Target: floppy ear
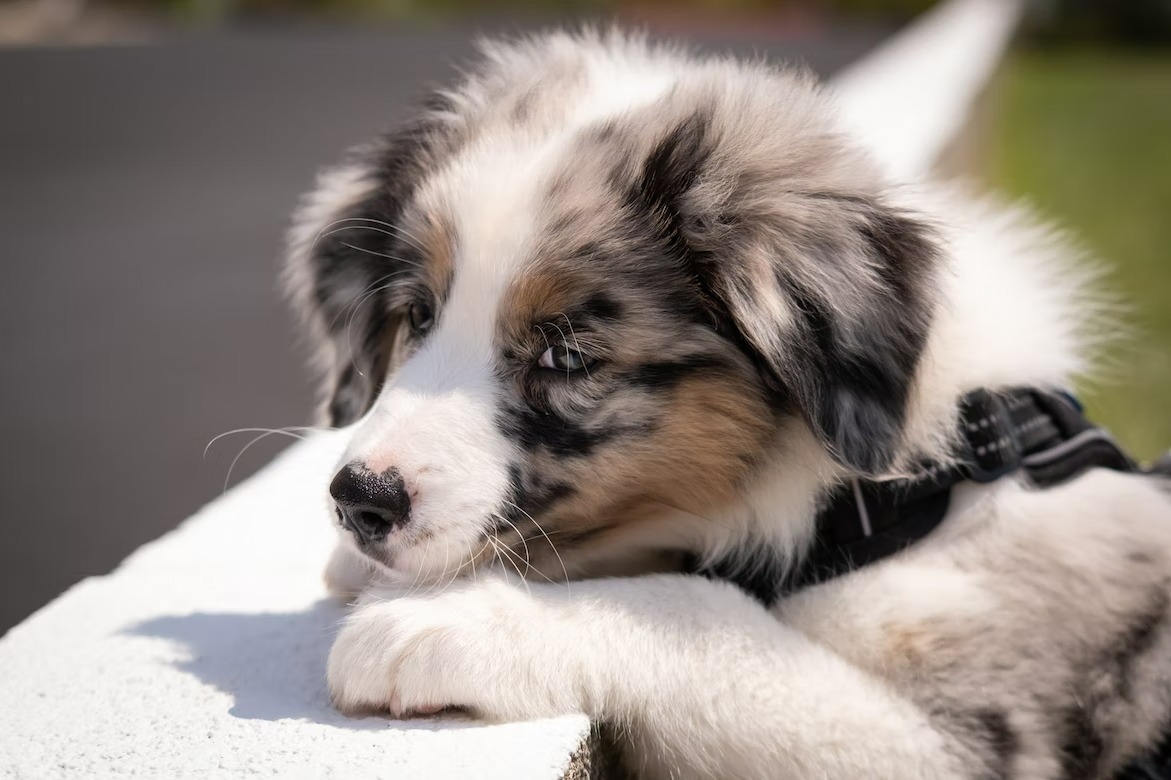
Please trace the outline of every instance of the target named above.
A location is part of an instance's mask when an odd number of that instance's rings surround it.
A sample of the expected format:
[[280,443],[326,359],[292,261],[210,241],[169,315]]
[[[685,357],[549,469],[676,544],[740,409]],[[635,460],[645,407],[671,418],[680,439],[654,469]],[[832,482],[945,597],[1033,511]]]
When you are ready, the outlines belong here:
[[876,476],[891,466],[899,452],[913,382],[931,323],[935,298],[936,251],[924,224],[869,197],[823,193],[781,198],[775,220],[731,252],[707,264],[708,286],[721,298],[737,328],[783,391],[793,398],[833,458],[856,473]]
[[302,199],[289,234],[285,279],[288,293],[306,328],[316,367],[322,376],[322,415],[332,426],[342,426],[357,420],[372,407],[392,362],[400,318],[389,312],[387,284],[397,273],[419,263],[421,258],[410,259],[416,251],[397,228],[403,211],[414,192],[429,156],[435,154],[442,139],[438,122],[425,117],[369,146],[352,151],[342,163],[320,174],[316,188]]
[[[792,306],[791,343],[779,355],[775,350],[768,361],[795,394],[805,414],[836,460],[860,474],[877,475],[892,465],[902,441],[910,395],[931,324],[935,300],[936,251],[923,224],[875,201],[846,198],[822,209],[822,216],[838,223],[823,228],[830,241],[789,248],[794,252],[806,252],[792,267],[806,266],[805,272],[833,267],[833,273],[810,273],[803,281],[798,271],[776,273],[776,287]],[[748,308],[739,315],[744,321],[760,313]]]
[[[926,341],[935,303],[937,252],[929,230],[920,221],[883,203],[864,159],[858,166],[845,154],[791,164],[789,169],[753,161],[742,147],[733,151],[747,160],[719,158],[704,128],[692,118],[667,135],[647,159],[640,181],[654,182],[661,229],[673,238],[722,325],[732,324],[728,334],[756,359],[781,400],[794,402],[833,458],[857,474],[877,475],[890,467],[899,453],[914,376]],[[851,178],[858,182],[859,192],[846,190]],[[802,139],[786,139],[795,149]]]

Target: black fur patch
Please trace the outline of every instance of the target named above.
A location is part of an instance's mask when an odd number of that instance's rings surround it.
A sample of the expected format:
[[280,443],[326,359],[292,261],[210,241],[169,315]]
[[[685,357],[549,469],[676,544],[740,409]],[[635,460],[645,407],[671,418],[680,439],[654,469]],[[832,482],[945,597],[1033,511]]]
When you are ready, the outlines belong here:
[[608,295],[600,292],[592,295],[584,302],[581,308],[585,316],[608,322],[613,322],[621,319],[623,312],[621,304]]
[[1158,743],[1139,757],[1130,762],[1125,768],[1114,776],[1114,780],[1162,780],[1171,776],[1171,724],[1165,724],[1159,732],[1163,735]]
[[1074,704],[1058,714],[1057,731],[1062,777],[1068,780],[1082,780],[1098,777],[1098,768],[1104,752],[1105,744],[1094,723],[1091,715],[1082,704]]
[[989,756],[989,780],[1005,780],[1010,777],[1014,758],[1020,748],[1019,737],[1008,721],[1006,714],[998,710],[990,709],[982,709],[973,713],[972,726],[976,742],[982,746]]
[[571,419],[555,411],[518,405],[505,409],[498,417],[498,426],[506,436],[516,441],[526,450],[544,449],[554,455],[562,457],[584,457],[590,455],[594,449],[621,436],[636,433],[646,433],[649,423],[623,425],[613,424],[601,426],[589,427],[579,421]]
[[393,322],[388,311],[388,292],[380,289],[398,272],[418,267],[418,250],[386,226],[396,224],[418,185],[425,169],[424,159],[434,157],[442,145],[449,142],[436,120],[426,117],[385,136],[375,151],[361,152],[378,184],[369,197],[334,217],[340,221],[325,230],[310,261],[314,279],[314,297],[330,335],[334,339],[339,360],[329,410],[331,425],[340,426],[354,421],[368,410],[386,377]]
[[701,375],[706,372],[717,372],[728,367],[726,361],[715,356],[698,354],[684,357],[674,361],[650,363],[639,366],[624,377],[623,381],[629,385],[659,391],[671,390],[686,378]]
[[700,175],[702,167],[710,156],[711,148],[706,138],[712,120],[705,113],[697,112],[679,122],[657,143],[645,160],[633,187],[628,192],[628,204],[637,204],[656,213],[663,227],[674,234],[673,238],[683,239],[679,225],[681,200]]
[[530,513],[543,511],[558,500],[573,494],[574,490],[570,484],[545,477],[536,473],[526,474],[519,464],[514,463],[509,465],[510,494],[511,500]]
[[499,510],[495,531],[498,536],[506,536],[509,531],[516,532],[524,538],[532,534],[541,535],[541,529],[533,518],[543,513],[558,501],[571,495],[576,491],[571,484],[553,479],[547,479],[537,473],[526,472],[520,464],[512,463],[509,467],[509,498]]
[[[685,221],[682,211],[683,199],[699,177],[712,151],[707,136],[711,118],[703,113],[696,113],[680,122],[657,143],[644,161],[632,185],[624,189],[623,204],[642,232],[653,241],[664,256],[676,263],[681,270],[689,271],[702,260],[687,237]],[[695,281],[700,288],[697,292],[704,293],[701,279],[696,276]],[[705,294],[712,302],[717,299]]]

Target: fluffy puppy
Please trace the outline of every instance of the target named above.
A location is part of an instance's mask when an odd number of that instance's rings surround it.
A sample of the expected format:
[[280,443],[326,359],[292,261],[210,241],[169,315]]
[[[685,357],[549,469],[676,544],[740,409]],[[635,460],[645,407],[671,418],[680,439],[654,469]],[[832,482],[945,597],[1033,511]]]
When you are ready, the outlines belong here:
[[[779,599],[780,584],[810,546],[817,509],[843,480],[898,478],[925,460],[947,463],[955,441],[959,398],[972,388],[1064,387],[1080,369],[1096,320],[1067,248],[1019,216],[943,191],[894,187],[836,124],[832,102],[806,75],[720,59],[701,59],[619,35],[555,34],[485,47],[483,61],[454,89],[434,93],[416,119],[327,170],[296,216],[287,277],[325,373],[327,417],[353,434],[331,489],[343,534],[328,576],[336,590],[361,595],[329,658],[329,684],[342,710],[417,713],[455,705],[496,720],[583,711],[620,729],[630,769],[652,777],[1104,778],[1155,739],[1171,708],[1171,633],[1167,628],[1171,509],[1165,482],[1097,469],[1054,489],[1034,490],[1018,478],[956,488],[944,524],[922,543],[870,567]],[[682,573],[689,563],[774,584],[754,598],[730,584]]]

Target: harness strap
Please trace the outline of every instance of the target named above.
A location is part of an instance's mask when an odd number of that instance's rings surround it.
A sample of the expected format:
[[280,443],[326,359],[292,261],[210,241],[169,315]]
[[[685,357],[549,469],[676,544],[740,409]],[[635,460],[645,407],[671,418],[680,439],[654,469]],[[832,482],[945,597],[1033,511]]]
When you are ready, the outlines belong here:
[[827,580],[895,554],[928,535],[947,515],[952,487],[962,482],[988,483],[1017,473],[1035,488],[1047,488],[1075,478],[1088,469],[1098,467],[1128,472],[1139,469],[1107,432],[1087,421],[1080,405],[1070,394],[1029,388],[1014,388],[1001,391],[974,390],[961,399],[959,422],[959,442],[954,465],[922,462],[914,478],[885,481],[851,479],[828,493],[817,518],[815,540],[800,566],[785,576],[767,566],[714,564],[698,573],[732,581],[768,605],[784,595]]
[[946,516],[952,486],[965,481],[988,483],[1021,471],[1031,485],[1043,489],[1071,480],[1090,468],[1101,467],[1133,472],[1138,467],[1106,432],[1087,421],[1077,400],[1065,393],[1044,391],[1032,388],[1016,388],[998,392],[981,389],[967,394],[961,402],[959,423],[961,436],[955,466],[945,467],[925,462],[916,478],[881,482],[853,480],[831,492],[818,518],[816,540],[803,564],[785,583],[787,593],[825,580],[894,554],[930,533]]

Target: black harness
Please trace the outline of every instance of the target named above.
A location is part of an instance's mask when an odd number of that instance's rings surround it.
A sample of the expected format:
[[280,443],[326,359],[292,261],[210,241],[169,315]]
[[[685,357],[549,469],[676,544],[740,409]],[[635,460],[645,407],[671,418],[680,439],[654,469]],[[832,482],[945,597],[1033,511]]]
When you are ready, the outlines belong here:
[[967,394],[961,402],[959,451],[953,466],[942,467],[932,463],[922,463],[915,478],[881,482],[853,480],[835,489],[818,515],[815,541],[802,566],[785,582],[787,593],[834,577],[894,554],[923,538],[941,523],[948,509],[952,487],[963,482],[987,483],[1019,473],[1035,488],[1050,487],[1071,480],[1093,466],[1129,472],[1139,469],[1107,432],[1086,420],[1081,406],[1070,394],[1020,388],[996,393],[981,389]]
[[[850,480],[829,493],[817,518],[815,542],[796,571],[784,572],[768,561],[740,561],[695,569],[706,576],[730,580],[766,604],[773,604],[779,597],[833,578],[895,554],[922,539],[938,526],[948,511],[952,487],[964,482],[987,483],[1015,474],[1040,490],[1063,483],[1094,467],[1126,472],[1141,471],[1105,430],[1088,422],[1079,403],[1071,394],[1024,387],[995,392],[980,389],[967,394],[961,403],[959,448],[953,465],[945,466],[929,462],[921,463],[914,478],[886,481]],[[1114,780],[1171,780],[1171,733],[1151,753],[1127,766]],[[1171,477],[1171,457],[1164,457],[1151,472]]]
[[814,542],[796,569],[785,571],[766,554],[759,559],[734,559],[688,568],[706,576],[731,581],[768,606],[784,595],[844,574],[897,553],[925,537],[941,523],[949,508],[952,487],[964,482],[987,483],[1015,474],[1041,489],[1073,479],[1090,468],[1100,467],[1132,473],[1139,469],[1106,431],[1090,423],[1072,394],[1027,388],[1017,388],[996,392],[978,390],[968,393],[961,401],[959,449],[950,465],[927,462],[920,463],[913,478],[878,481],[855,479],[843,483],[826,496],[817,518]]

